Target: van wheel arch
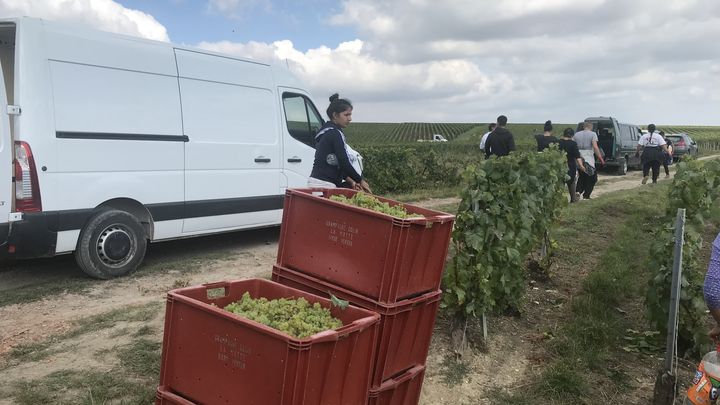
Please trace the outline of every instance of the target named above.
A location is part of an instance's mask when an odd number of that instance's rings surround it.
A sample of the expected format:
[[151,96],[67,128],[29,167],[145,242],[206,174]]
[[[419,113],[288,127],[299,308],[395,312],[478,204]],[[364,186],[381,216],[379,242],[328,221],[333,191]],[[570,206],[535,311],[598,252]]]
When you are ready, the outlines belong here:
[[147,208],[142,204],[134,199],[126,198],[118,198],[106,201],[99,205],[96,209],[114,209],[127,212],[135,217],[145,230],[145,233],[148,239],[152,240],[154,237],[154,224],[152,216]]
[[78,264],[85,273],[94,278],[103,279],[109,279],[125,275],[135,270],[143,260],[147,247],[147,235],[145,229],[134,215],[125,211],[107,207],[100,207],[91,217],[80,232],[74,256]]

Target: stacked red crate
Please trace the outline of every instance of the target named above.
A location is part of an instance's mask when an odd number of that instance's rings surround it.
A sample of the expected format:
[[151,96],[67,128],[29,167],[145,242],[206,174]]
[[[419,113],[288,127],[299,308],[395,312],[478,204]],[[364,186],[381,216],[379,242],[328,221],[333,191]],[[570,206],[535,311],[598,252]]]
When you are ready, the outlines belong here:
[[[156,404],[218,404],[297,405],[338,404],[366,405],[368,391],[371,387],[371,375],[377,339],[379,315],[371,311],[353,307],[342,309],[331,305],[330,300],[264,279],[250,279],[217,283],[174,290],[169,293],[166,311],[160,378]],[[254,298],[302,298],[331,309],[331,314],[342,321],[344,326],[338,329],[321,332],[303,339],[294,338],[282,332],[223,310],[227,304],[239,300],[246,291]]]
[[[356,191],[344,189],[298,189],[287,191],[284,208],[277,263],[273,270],[273,281],[326,297],[333,295],[360,307],[377,312],[381,317],[375,364],[369,398],[370,404],[385,405],[409,405],[418,402],[425,364],[441,293],[439,289],[454,219],[452,215],[406,204],[402,204],[409,213],[420,215],[416,218],[402,219],[328,199],[334,195],[353,196]],[[401,204],[393,200],[378,198],[392,205]]]

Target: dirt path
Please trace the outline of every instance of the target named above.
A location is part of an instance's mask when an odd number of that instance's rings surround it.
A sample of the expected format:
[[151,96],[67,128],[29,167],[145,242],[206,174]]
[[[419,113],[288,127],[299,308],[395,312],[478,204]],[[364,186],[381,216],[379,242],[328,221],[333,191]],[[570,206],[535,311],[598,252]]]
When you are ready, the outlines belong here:
[[[49,296],[45,299],[27,304],[19,304],[0,307],[0,370],[7,358],[6,354],[14,347],[42,341],[66,332],[76,320],[114,310],[152,303],[163,309],[166,291],[179,286],[193,285],[222,280],[258,277],[269,277],[277,252],[277,229],[266,231],[254,231],[152,245],[147,256],[147,264],[132,277],[92,283],[82,294],[68,292]],[[451,387],[444,383],[441,371],[444,359],[451,354],[448,350],[450,346],[445,333],[435,333],[428,361],[421,405],[455,404],[474,399],[487,387],[506,387],[517,383],[515,377],[523,375],[530,366],[527,338],[513,330],[517,325],[502,319],[491,320],[491,330],[495,331],[487,343],[490,354],[477,356],[471,367],[472,379]],[[113,347],[118,342],[106,336],[90,334],[75,338],[72,342],[64,342],[83,348],[75,356],[62,351],[39,362],[25,363],[5,369],[0,380],[0,392],[18,381],[40,378],[55,370],[94,368],[102,367],[91,354]],[[43,260],[5,264],[0,270],[0,293],[43,280],[61,280],[71,278],[81,278],[70,256]],[[610,192],[640,187],[641,173],[634,170],[623,177],[601,174],[593,196],[598,197]],[[158,315],[152,325],[154,339],[162,340],[162,309],[158,309]],[[423,206],[434,207],[457,203],[457,198],[424,200]],[[447,325],[438,324],[435,330],[446,329]],[[0,399],[0,404],[9,403],[7,399]],[[663,174],[659,181],[667,181]],[[532,318],[521,322],[535,322]]]

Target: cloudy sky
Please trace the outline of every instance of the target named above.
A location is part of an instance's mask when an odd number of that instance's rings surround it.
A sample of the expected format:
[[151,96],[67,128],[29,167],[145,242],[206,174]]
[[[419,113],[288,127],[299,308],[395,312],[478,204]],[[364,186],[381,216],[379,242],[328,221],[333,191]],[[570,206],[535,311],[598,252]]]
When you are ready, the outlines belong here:
[[323,111],[329,94],[337,92],[355,102],[354,120],[365,122],[486,122],[504,113],[514,122],[577,122],[587,116],[612,115],[625,122],[638,123],[720,125],[720,0],[711,0],[341,0],[0,0],[0,16],[28,15],[86,25],[105,30],[203,48],[288,65],[306,84]]

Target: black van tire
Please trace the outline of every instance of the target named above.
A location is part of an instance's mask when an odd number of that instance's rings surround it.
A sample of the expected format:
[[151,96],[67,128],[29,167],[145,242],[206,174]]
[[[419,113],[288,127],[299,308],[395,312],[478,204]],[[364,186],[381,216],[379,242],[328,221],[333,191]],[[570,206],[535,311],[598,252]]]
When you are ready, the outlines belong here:
[[76,261],[82,270],[91,277],[101,279],[110,279],[128,274],[136,269],[143,260],[147,247],[147,239],[145,230],[135,217],[124,211],[112,209],[104,209],[91,217],[81,232],[75,252]]
[[627,159],[621,157],[618,161],[617,174],[620,175],[626,175],[628,171],[628,164]]

